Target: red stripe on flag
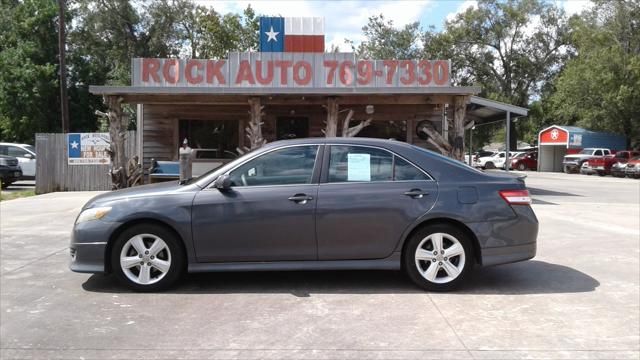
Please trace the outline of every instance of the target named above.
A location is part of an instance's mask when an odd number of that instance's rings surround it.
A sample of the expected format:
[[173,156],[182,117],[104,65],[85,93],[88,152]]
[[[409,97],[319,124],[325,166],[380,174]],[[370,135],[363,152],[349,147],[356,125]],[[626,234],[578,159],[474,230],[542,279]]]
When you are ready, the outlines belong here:
[[324,52],[324,35],[285,35],[285,52]]

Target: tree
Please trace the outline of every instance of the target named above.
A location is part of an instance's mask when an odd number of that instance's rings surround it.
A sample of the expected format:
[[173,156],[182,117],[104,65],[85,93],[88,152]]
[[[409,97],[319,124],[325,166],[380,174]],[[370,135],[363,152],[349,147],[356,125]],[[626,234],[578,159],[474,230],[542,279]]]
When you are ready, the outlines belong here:
[[258,18],[252,8],[249,5],[244,11],[242,16],[237,14],[230,13],[222,15],[211,9],[198,18],[199,24],[203,35],[200,44],[199,51],[197,55],[202,58],[225,58],[229,51],[254,51],[258,48],[259,36],[258,38],[259,25]]
[[380,14],[381,15],[369,17],[368,24],[362,28],[365,39],[357,47],[352,40],[345,40],[359,57],[373,59],[415,59],[419,57],[421,50],[420,39],[421,33],[420,24],[416,22],[407,25],[399,29],[394,26],[392,20],[385,21],[384,15]]
[[613,132],[627,135],[628,146],[640,147],[640,6],[637,2],[617,0],[619,1],[599,1],[590,12],[580,17],[572,18],[573,35],[572,39],[577,51],[575,58],[571,59],[555,84],[557,91],[550,97],[551,105],[551,112],[560,124],[578,125],[589,129]]
[[[507,1],[481,0],[476,8],[470,8],[446,23],[444,31],[440,33],[430,30],[423,35],[424,49],[423,57],[452,59],[453,79],[456,85],[480,85],[482,89],[481,95],[492,99],[526,107],[531,99],[540,95],[541,87],[555,77],[567,55],[568,25],[563,11],[550,3],[537,0]],[[515,147],[518,132],[512,131],[511,148]]]
[[56,58],[58,53],[56,20],[58,15],[57,5],[51,0],[29,0],[2,1],[0,7],[0,129],[0,140],[34,143],[34,133],[60,130],[59,97]]

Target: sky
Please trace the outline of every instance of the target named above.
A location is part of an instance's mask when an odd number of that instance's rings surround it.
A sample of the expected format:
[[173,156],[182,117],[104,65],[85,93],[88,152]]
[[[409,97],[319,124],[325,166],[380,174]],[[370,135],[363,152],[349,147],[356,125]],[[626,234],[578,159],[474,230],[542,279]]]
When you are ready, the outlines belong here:
[[[425,29],[432,25],[438,30],[442,28],[446,19],[452,19],[456,13],[462,12],[471,6],[476,6],[476,0],[359,0],[355,1],[321,0],[263,0],[245,1],[209,0],[194,0],[199,4],[213,7],[217,12],[224,13],[232,12],[239,13],[250,4],[255,9],[257,14],[288,17],[325,17],[325,48],[329,49],[333,45],[339,46],[342,51],[350,51],[349,47],[344,42],[345,37],[358,43],[362,40],[362,27],[366,25],[370,16],[383,14],[386,19],[393,21],[394,25],[402,26],[418,20]],[[580,12],[590,7],[590,0],[550,0],[563,7],[569,16]]]

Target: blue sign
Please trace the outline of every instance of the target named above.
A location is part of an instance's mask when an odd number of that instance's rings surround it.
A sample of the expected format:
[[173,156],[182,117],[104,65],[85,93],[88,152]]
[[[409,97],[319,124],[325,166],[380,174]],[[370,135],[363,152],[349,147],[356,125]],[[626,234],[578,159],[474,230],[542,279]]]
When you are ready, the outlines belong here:
[[285,32],[284,17],[260,17],[260,52],[284,52]]
[[68,137],[68,156],[70,159],[73,158],[80,158],[81,156],[81,135],[79,134],[69,134]]

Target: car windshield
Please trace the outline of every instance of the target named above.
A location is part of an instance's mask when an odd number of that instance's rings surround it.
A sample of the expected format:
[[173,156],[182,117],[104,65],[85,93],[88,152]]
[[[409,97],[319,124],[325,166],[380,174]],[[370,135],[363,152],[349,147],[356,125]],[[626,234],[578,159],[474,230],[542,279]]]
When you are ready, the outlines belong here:
[[514,159],[517,158],[523,158],[528,154],[524,153],[520,153],[516,155],[515,154]]
[[[234,166],[239,163],[243,162],[247,155],[254,153],[258,148],[256,148],[245,154],[238,157],[234,160],[220,167],[215,168],[208,171],[199,176],[186,180],[183,184],[187,185],[192,184],[201,179],[203,179],[214,173],[215,173],[224,169],[227,169]],[[202,183],[197,185],[202,186]]]
[[35,147],[32,145],[25,145],[24,148],[34,153],[35,153]]

